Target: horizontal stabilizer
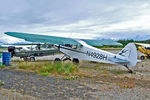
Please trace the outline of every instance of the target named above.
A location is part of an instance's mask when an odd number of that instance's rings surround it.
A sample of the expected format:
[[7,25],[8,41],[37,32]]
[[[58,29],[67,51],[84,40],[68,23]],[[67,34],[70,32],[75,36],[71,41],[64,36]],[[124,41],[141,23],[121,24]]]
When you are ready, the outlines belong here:
[[120,64],[126,64],[130,62],[127,60],[121,59],[114,57],[110,58],[109,57],[109,61],[114,62]]

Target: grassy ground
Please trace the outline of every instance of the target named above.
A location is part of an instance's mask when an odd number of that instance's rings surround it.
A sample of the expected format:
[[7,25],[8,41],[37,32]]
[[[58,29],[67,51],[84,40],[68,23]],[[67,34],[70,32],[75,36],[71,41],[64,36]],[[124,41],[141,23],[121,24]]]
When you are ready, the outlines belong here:
[[41,75],[43,76],[52,77],[52,76],[66,80],[75,80],[80,82],[83,84],[88,86],[92,88],[101,89],[99,90],[104,89],[108,90],[112,89],[117,86],[118,87],[122,89],[127,88],[127,89],[139,87],[150,88],[149,79],[149,75],[143,77],[143,75],[137,73],[140,73],[137,71],[141,70],[143,71],[148,68],[149,64],[149,60],[136,65],[135,70],[138,72],[133,74],[128,73],[128,70],[123,67],[124,66],[115,65],[100,63],[91,62],[83,61],[80,62],[80,65],[75,65],[69,62],[58,63],[54,63],[49,61],[45,61],[29,62],[24,62],[22,61],[18,62],[13,62],[12,66],[10,67],[14,68],[15,66],[15,70],[27,71],[27,72],[31,71]]
[[42,61],[33,62],[29,62],[19,61],[20,62],[15,62],[17,66],[18,69],[20,69],[28,71],[33,71],[39,74],[44,76],[48,76],[50,74],[64,75],[68,75],[76,73],[78,70],[78,66],[70,62],[65,62],[67,63],[63,62],[56,62],[56,63],[48,61],[44,61],[40,62]]
[[[62,78],[66,80],[83,80],[87,78],[96,80],[94,82],[106,83],[106,84],[113,83],[122,88],[132,88],[136,86],[136,85],[140,85],[139,82],[140,81],[134,78],[137,76],[136,73],[132,74],[132,76],[129,74],[127,69],[122,69],[123,66],[118,66],[122,68],[119,69],[117,66],[119,65],[114,65],[101,63],[91,62],[81,62],[81,64],[80,65],[76,65],[69,62],[59,63],[55,63],[48,61],[44,61],[28,62],[18,61],[16,62],[12,62],[12,63],[16,69],[20,69],[24,71],[30,71],[35,72],[43,76],[57,75]],[[141,63],[141,65],[137,65],[135,68],[136,71],[140,71],[141,69],[141,72],[146,71],[146,72],[150,71],[149,66],[149,61],[145,61],[144,63]],[[149,82],[144,82],[146,83],[140,83],[142,84],[146,84]],[[141,79],[140,82],[143,82],[143,79]],[[139,80],[141,78],[141,75],[140,77],[138,76]]]
[[[123,66],[100,63],[91,62],[83,61],[80,62],[80,65],[75,65],[78,66],[78,70],[73,71],[75,72],[70,72],[69,74],[65,74],[65,72],[61,73],[55,72],[56,70],[49,72],[44,68],[44,72],[49,73],[47,77],[44,73],[45,77],[37,75],[34,73],[28,73],[29,71],[40,72],[39,68],[38,70],[38,67],[42,67],[47,65],[48,64],[52,64],[54,63],[45,61],[29,62],[13,62],[11,67],[15,67],[13,71],[13,69],[5,69],[1,71],[1,76],[2,76],[7,72],[6,77],[7,75],[7,77],[3,79],[6,83],[4,86],[12,87],[12,85],[9,85],[10,83],[15,84],[17,84],[13,86],[18,89],[19,93],[27,93],[28,91],[29,95],[32,88],[30,85],[32,82],[33,89],[35,92],[35,88],[43,97],[42,92],[43,94],[42,89],[50,90],[52,90],[56,91],[58,87],[59,92],[55,92],[56,94],[61,93],[65,90],[64,94],[61,96],[67,95],[71,92],[70,98],[71,96],[72,98],[72,94],[78,93],[74,96],[80,95],[81,94],[81,98],[85,93],[83,93],[82,95],[80,90],[84,89],[83,86],[87,86],[87,87],[95,90],[92,90],[92,92],[88,90],[84,90],[89,96],[91,92],[91,94],[95,94],[94,97],[100,97],[104,95],[106,97],[110,96],[112,94],[111,96],[114,96],[114,100],[116,100],[117,97],[121,96],[121,98],[125,98],[122,96],[127,96],[127,100],[128,100],[128,97],[134,97],[131,100],[136,97],[140,98],[143,94],[145,96],[141,99],[138,100],[142,100],[146,97],[145,95],[149,95],[150,85],[150,76],[149,72],[150,72],[149,64],[150,64],[149,60],[144,60],[144,61],[140,63],[135,67],[136,71],[136,73],[132,74],[128,73],[127,68],[126,70]],[[32,64],[32,69],[31,66],[27,67],[25,63]],[[64,85],[69,82],[70,82],[73,88],[70,87],[70,85]],[[62,63],[61,67],[68,63],[67,61],[66,63]],[[17,80],[12,82],[8,81],[7,83],[7,80]],[[22,87],[20,84],[24,84],[23,86],[27,86],[28,87]],[[45,91],[44,94],[48,93],[50,93],[46,91],[44,90],[43,91]],[[53,79],[57,79],[62,81],[57,81]],[[26,92],[21,92],[23,88],[24,90]],[[79,82],[81,84],[75,84]],[[37,85],[37,83],[42,85]],[[109,99],[105,99],[108,100],[112,99],[111,98]],[[21,64],[20,68],[19,64]],[[33,94],[35,94],[34,91]],[[24,71],[26,72],[21,72]],[[141,71],[143,72],[138,72]],[[63,88],[65,87],[66,89]],[[98,92],[93,92],[96,91]],[[144,92],[147,91],[149,92]]]
[[[53,62],[46,61],[28,62],[21,61],[19,62],[13,62],[16,63],[15,66],[17,65],[17,69],[20,69],[26,71],[32,71],[37,73],[43,76],[53,76],[53,75],[57,76],[66,80],[83,80],[87,78],[94,79],[96,83],[97,82],[109,84],[110,83],[114,83],[118,85],[122,88],[131,88],[135,87],[135,82],[133,79],[126,76],[122,77],[119,76],[123,75],[128,74],[128,72],[127,70],[119,69],[110,69],[105,66],[113,66],[115,65],[101,63],[89,62],[82,62],[85,64],[76,65],[70,62],[53,63]],[[88,65],[88,66],[86,65],[87,63]]]

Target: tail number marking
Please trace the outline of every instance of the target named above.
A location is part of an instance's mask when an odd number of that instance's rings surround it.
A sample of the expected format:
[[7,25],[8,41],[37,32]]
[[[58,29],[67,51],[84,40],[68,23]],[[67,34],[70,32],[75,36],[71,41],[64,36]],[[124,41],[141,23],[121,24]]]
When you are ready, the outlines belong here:
[[100,54],[95,52],[91,52],[87,51],[87,55],[91,57],[96,58],[102,60],[107,60],[107,56],[103,54]]

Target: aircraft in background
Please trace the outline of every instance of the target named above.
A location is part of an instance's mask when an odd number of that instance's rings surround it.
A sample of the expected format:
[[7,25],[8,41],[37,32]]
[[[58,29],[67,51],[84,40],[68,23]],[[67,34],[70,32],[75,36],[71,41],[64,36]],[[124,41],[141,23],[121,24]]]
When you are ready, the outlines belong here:
[[43,43],[48,42],[55,45],[64,55],[64,57],[60,59],[61,58],[56,58],[55,61],[67,60],[71,60],[75,63],[79,63],[79,60],[85,60],[99,62],[114,64],[119,64],[124,66],[128,69],[131,74],[132,72],[132,70],[128,68],[130,67],[134,67],[136,65],[137,61],[137,50],[135,44],[131,43],[127,44],[118,54],[115,54],[102,50],[99,49],[89,45],[90,44],[95,46],[100,44],[101,43],[97,43],[93,42],[96,41],[98,42],[98,40],[89,40],[91,41],[85,40],[76,40],[69,38],[59,37],[49,36],[39,35],[23,33],[9,32],[5,32],[7,35],[23,39],[27,41],[34,42],[39,42]]
[[16,44],[18,45],[12,44],[5,44],[3,45],[4,44],[0,45],[0,47],[7,48],[12,47],[16,47],[14,48],[18,51],[31,51],[29,50],[34,49],[38,46],[36,45],[34,45],[30,44],[32,45],[27,44],[21,45],[23,44]]
[[35,57],[45,56],[50,55],[54,55],[54,54],[59,52],[58,48],[57,47],[56,49],[54,45],[46,44],[38,44],[40,43],[36,44],[35,43],[33,44],[19,44],[15,45],[13,44],[14,45],[9,44],[5,45],[0,45],[0,47],[5,48],[8,50],[9,53],[10,51],[12,58],[13,56],[23,58],[24,61],[33,61],[31,62],[35,61]]
[[143,55],[140,57],[142,61],[143,60],[146,58],[150,58],[150,44],[138,43],[134,43],[137,45],[139,45],[138,50],[139,51],[144,54],[145,55]]

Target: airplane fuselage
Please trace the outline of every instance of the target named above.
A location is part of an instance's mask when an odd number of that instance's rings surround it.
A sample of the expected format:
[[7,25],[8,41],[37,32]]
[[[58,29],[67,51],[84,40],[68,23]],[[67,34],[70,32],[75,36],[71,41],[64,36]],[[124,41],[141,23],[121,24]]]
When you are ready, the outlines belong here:
[[115,56],[115,54],[105,51],[98,49],[94,47],[90,46],[86,44],[83,44],[85,45],[81,48],[74,49],[69,47],[63,46],[60,47],[60,51],[65,54],[71,57],[72,58],[80,59],[81,60],[85,60],[99,62],[108,63],[115,64],[114,62],[110,61],[109,57],[110,58],[116,57]]

